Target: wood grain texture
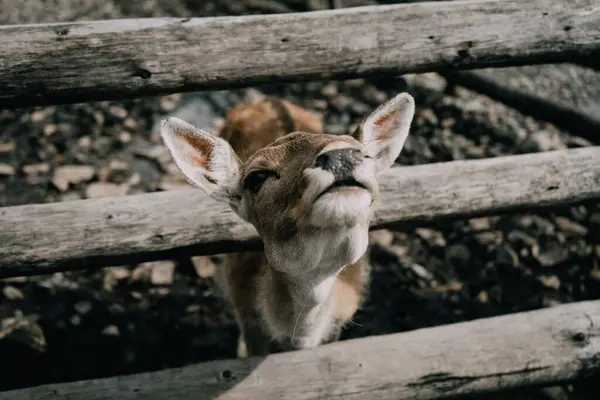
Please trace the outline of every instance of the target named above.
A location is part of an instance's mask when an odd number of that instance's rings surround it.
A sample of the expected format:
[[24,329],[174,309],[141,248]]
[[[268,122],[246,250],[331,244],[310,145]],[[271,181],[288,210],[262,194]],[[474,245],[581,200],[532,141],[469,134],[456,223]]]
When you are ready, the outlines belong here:
[[314,349],[275,354],[268,357],[218,361],[149,373],[62,384],[48,385],[0,393],[0,400],[88,400],[160,400],[216,399],[225,400],[248,399],[396,399],[439,399],[464,394],[483,394],[505,389],[553,383],[557,384],[588,376],[600,370],[600,300],[558,306],[546,309],[424,329],[403,333],[348,340],[322,346]]
[[[55,270],[87,268],[176,257],[260,249],[261,243],[254,228],[240,219],[228,207],[209,198],[199,188],[128,196],[0,208],[0,277],[47,273]],[[382,198],[377,207],[371,227],[375,229],[410,223],[426,223],[439,218],[459,218],[570,204],[600,199],[600,147],[575,149],[468,161],[457,161],[405,167],[394,167],[379,176]]]
[[556,62],[589,56],[600,52],[600,11],[595,0],[568,2],[561,0],[459,0],[361,7],[313,12],[240,17],[124,19],[102,21],[28,25],[0,26],[0,107],[5,108],[111,99],[210,89],[220,89],[281,81],[337,79],[388,73],[398,74],[446,69]]
[[492,68],[473,71],[449,72],[442,74],[449,81],[480,92],[532,116],[555,124],[587,139],[596,144],[600,144],[600,71],[573,64],[560,64],[556,65],[542,65],[502,68]]

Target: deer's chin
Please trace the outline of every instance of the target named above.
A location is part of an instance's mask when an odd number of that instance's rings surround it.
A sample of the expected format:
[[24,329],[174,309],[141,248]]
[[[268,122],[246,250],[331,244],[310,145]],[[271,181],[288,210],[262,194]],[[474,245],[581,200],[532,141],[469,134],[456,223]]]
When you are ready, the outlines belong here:
[[320,196],[313,204],[310,214],[310,225],[321,228],[350,227],[358,224],[369,223],[372,211],[371,206],[373,199],[370,191],[359,187],[340,187],[329,191]]

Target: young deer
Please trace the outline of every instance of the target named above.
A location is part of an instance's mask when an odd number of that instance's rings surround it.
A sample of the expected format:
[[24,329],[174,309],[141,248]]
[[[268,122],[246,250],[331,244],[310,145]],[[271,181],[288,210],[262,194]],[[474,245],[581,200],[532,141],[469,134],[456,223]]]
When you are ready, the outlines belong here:
[[363,121],[351,136],[323,134],[321,123],[312,113],[285,100],[266,98],[238,104],[229,111],[220,137],[199,129],[177,118],[168,118],[161,123],[161,134],[176,164],[190,181],[217,200],[227,202],[237,215],[254,226],[265,244],[262,252],[227,254],[219,283],[233,305],[240,330],[238,357],[265,355],[272,352],[309,348],[337,340],[343,324],[349,320],[360,306],[369,277],[369,265],[364,256],[367,250],[369,226],[374,202],[379,197],[377,173],[390,167],[398,156],[406,140],[414,114],[414,99],[407,93],[402,93],[382,105]]

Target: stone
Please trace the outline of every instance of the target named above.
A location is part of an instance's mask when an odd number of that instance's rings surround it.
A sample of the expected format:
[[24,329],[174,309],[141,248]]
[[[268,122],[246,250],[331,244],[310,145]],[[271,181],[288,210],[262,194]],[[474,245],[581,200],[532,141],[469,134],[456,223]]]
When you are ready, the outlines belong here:
[[37,175],[49,172],[50,171],[50,167],[48,163],[35,163],[37,164],[32,164],[26,165],[22,167],[23,172],[27,175]]
[[44,126],[43,133],[46,137],[50,136],[54,134],[58,131],[58,126],[55,124],[48,124]]
[[541,250],[537,257],[538,262],[544,267],[553,267],[567,260],[569,255],[568,251],[562,245],[557,244],[547,249]]
[[483,217],[481,218],[474,218],[469,220],[468,222],[472,229],[479,231],[480,230],[485,230],[490,229],[490,222],[489,218]]
[[132,173],[130,177],[126,180],[124,184],[127,186],[132,187],[137,185],[141,183],[141,177],[139,173],[135,172],[133,173]]
[[15,174],[15,168],[8,164],[2,163],[0,163],[0,176],[11,176]]
[[44,111],[39,110],[41,111],[35,111],[31,113],[31,121],[34,122],[40,122],[44,120],[46,116],[44,112]]
[[410,261],[409,252],[409,247],[404,245],[393,245],[388,248],[388,249],[391,253],[395,254],[399,261],[404,262],[408,262]]
[[8,142],[4,143],[0,143],[0,153],[5,153],[10,152],[16,149],[16,146],[15,142]]
[[130,275],[130,271],[128,268],[124,267],[109,267],[111,268],[107,268],[106,272],[117,280],[122,280],[128,278]]
[[137,128],[137,122],[132,118],[128,118],[124,120],[123,126],[126,128],[133,131]]
[[160,106],[162,110],[168,112],[172,111],[176,108],[180,101],[182,96],[179,92],[175,94],[167,95],[160,98]]
[[552,276],[539,276],[538,279],[542,284],[544,286],[558,291],[560,288],[561,283],[559,278],[555,275],[550,275]]
[[588,232],[587,228],[580,224],[563,217],[556,217],[555,220],[556,223],[559,228],[566,233],[576,236],[585,236]]
[[439,120],[435,113],[430,109],[425,109],[421,111],[419,115],[419,119],[422,119],[423,121],[428,123],[434,126],[436,126],[439,124]]
[[103,125],[105,121],[105,117],[102,111],[98,110],[93,113],[94,119],[99,126]]
[[425,267],[421,265],[416,263],[412,263],[410,266],[411,270],[418,276],[423,279],[429,280],[434,279],[432,275]]
[[350,110],[355,114],[361,116],[365,116],[369,114],[372,109],[372,107],[371,106],[364,103],[357,101],[355,101],[350,104]]
[[477,300],[481,303],[485,304],[488,303],[489,299],[489,295],[488,294],[486,291],[481,291],[477,296]]
[[545,131],[538,131],[540,132],[535,132],[531,135],[529,140],[525,142],[524,147],[525,151],[542,152],[565,149],[566,147],[564,141],[561,137],[557,132]]
[[126,109],[122,107],[115,105],[109,107],[109,113],[116,117],[120,119],[123,119],[127,117],[128,113]]
[[87,187],[86,192],[86,197],[91,199],[91,198],[114,197],[127,196],[128,186],[126,185],[120,185],[112,183],[98,182],[94,182]]
[[146,265],[149,265],[151,271],[150,274],[150,280],[152,284],[157,285],[171,285],[174,281],[174,277],[175,263],[172,261],[158,261],[154,262],[146,263]]
[[5,298],[9,300],[19,300],[24,299],[24,295],[22,291],[19,289],[15,287],[8,285],[10,286],[6,286],[2,289],[2,293]]
[[329,97],[330,98],[335,97],[338,93],[338,88],[336,84],[334,83],[329,83],[322,88],[321,92],[325,97]]
[[167,148],[163,145],[156,145],[151,147],[141,146],[137,148],[132,149],[132,152],[137,155],[159,163],[164,169],[164,166],[172,162],[172,158]]
[[344,94],[341,94],[331,99],[331,105],[338,111],[343,111],[347,109],[353,102],[353,98],[349,96]]
[[414,230],[418,236],[422,239],[430,246],[436,246],[443,247],[447,244],[441,232],[433,229],[425,228],[418,228]]
[[0,282],[11,283],[24,283],[28,281],[28,277],[24,276],[16,276],[18,277],[13,277],[0,279]]
[[120,266],[110,267],[104,270],[104,275],[103,286],[106,291],[111,291],[118,283],[118,282],[128,278],[132,274],[128,268]]
[[106,336],[112,336],[116,337],[120,336],[120,331],[118,327],[114,325],[109,325],[102,329],[101,333]]
[[95,171],[93,167],[88,165],[65,165],[55,169],[52,182],[59,190],[63,192],[67,190],[70,184],[77,184],[88,181],[94,176]]
[[313,108],[319,110],[326,110],[330,104],[325,100],[316,99],[311,102]]
[[83,136],[85,137],[81,137],[78,141],[78,146],[82,148],[83,149],[88,149],[91,147],[92,143],[92,139],[88,136]]
[[201,278],[209,278],[214,276],[216,272],[216,266],[211,259],[207,256],[196,256],[191,258],[192,263],[197,274]]
[[88,313],[92,308],[93,307],[91,302],[87,301],[81,301],[76,303],[75,303],[74,307],[75,309],[78,313],[83,315]]
[[102,167],[99,173],[99,180],[102,182],[115,182],[119,183],[125,179],[128,172],[129,172],[130,168],[127,162],[118,159],[114,159],[106,166]]
[[[142,263],[135,267],[132,272],[130,277],[132,281],[144,281],[149,280],[151,273],[151,263]],[[135,296],[133,292],[131,296]]]
[[394,238],[393,233],[388,230],[384,229],[374,230],[369,233],[371,245],[372,244],[382,247],[388,247],[392,245]]
[[124,144],[130,143],[132,139],[131,133],[124,131],[119,134],[119,141]]

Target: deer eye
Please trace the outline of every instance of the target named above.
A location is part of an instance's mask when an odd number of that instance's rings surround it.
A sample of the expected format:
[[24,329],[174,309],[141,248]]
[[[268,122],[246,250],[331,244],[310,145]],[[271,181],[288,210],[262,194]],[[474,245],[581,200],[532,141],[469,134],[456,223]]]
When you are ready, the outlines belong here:
[[255,171],[249,174],[244,180],[243,185],[244,189],[250,190],[251,192],[255,194],[259,191],[266,180],[271,177],[277,177],[276,173],[272,171],[261,170],[259,171]]

